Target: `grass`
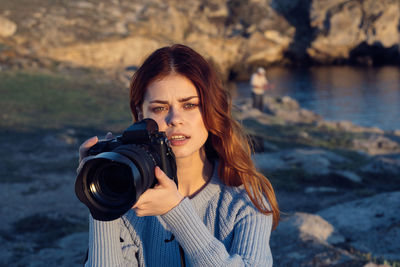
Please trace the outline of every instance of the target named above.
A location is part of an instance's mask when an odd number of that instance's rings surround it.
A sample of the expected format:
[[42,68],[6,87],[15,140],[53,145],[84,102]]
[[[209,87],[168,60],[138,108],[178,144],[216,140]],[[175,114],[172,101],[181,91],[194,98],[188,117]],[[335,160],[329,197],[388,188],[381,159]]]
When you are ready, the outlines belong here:
[[[32,173],[64,172],[76,168],[76,158],[66,160],[57,157],[57,153],[66,153],[65,148],[49,147],[56,144],[45,144],[44,137],[49,135],[54,136],[64,135],[67,129],[73,129],[78,140],[77,144],[68,146],[68,153],[75,153],[80,143],[87,138],[96,134],[101,135],[108,131],[118,133],[125,129],[131,122],[131,118],[129,106],[129,94],[128,89],[123,87],[120,83],[104,79],[98,79],[100,74],[93,71],[83,71],[73,74],[62,74],[40,71],[35,72],[25,71],[10,71],[0,71],[0,148],[3,152],[0,157],[0,183],[24,183],[33,181]],[[41,162],[39,158],[43,157],[42,153],[46,153],[45,157],[50,159],[46,162]],[[29,160],[25,156],[29,154]],[[33,156],[37,154],[38,159]]]
[[11,71],[0,72],[0,115],[0,129],[7,130],[35,131],[77,127],[123,129],[132,121],[129,108],[129,93],[127,89],[119,87],[120,84],[109,82],[99,82],[95,74],[87,73],[75,76],[71,76],[45,72]]

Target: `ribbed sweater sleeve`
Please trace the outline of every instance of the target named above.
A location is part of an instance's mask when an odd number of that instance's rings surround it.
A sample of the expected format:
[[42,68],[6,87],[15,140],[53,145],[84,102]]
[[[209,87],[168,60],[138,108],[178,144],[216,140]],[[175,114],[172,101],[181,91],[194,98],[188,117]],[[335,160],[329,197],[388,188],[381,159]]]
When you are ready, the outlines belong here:
[[129,261],[125,260],[122,251],[120,239],[121,233],[121,223],[120,219],[115,220],[106,222],[95,220],[90,214],[89,219],[89,247],[88,260],[85,265],[86,267],[93,266],[105,266],[112,266],[116,267],[121,266],[138,266],[136,259],[131,257]]
[[272,258],[269,246],[269,239],[272,222],[271,216],[267,216],[257,212],[250,212],[251,209],[245,210],[249,213],[244,215],[235,225],[233,242],[229,253],[223,243],[213,236],[209,231],[197,213],[189,198],[185,198],[179,205],[167,213],[161,216],[163,220],[167,223],[174,234],[177,240],[184,250],[186,256],[194,266],[272,266]]

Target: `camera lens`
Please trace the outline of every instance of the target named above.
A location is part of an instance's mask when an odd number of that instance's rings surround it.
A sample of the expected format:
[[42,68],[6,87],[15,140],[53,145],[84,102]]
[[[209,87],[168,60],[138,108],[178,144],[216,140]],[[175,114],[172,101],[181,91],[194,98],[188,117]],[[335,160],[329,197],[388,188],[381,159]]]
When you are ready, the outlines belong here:
[[101,165],[99,164],[94,168],[92,167],[93,172],[88,175],[89,184],[88,188],[91,194],[96,200],[104,205],[111,206],[118,206],[125,202],[128,198],[135,198],[134,181],[131,170],[128,166],[117,162],[106,162]]
[[115,164],[109,164],[102,167],[99,171],[99,179],[100,183],[104,185],[104,190],[111,195],[119,195],[127,192],[132,185],[132,179],[130,179],[129,169],[125,165]]
[[130,145],[122,145],[112,151],[100,153],[93,158],[87,161],[78,175],[75,186],[75,190],[78,197],[84,204],[88,206],[94,218],[98,220],[108,221],[116,219],[128,211],[134,204],[143,192],[155,185],[154,169],[156,165],[156,161],[150,151],[144,147],[128,144]]

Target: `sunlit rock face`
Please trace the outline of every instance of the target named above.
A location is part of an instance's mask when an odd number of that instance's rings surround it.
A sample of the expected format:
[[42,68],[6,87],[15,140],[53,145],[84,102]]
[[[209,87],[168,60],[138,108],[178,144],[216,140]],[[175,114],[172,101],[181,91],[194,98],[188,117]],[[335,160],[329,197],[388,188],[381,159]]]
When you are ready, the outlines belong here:
[[399,62],[399,23],[400,19],[399,2],[395,0],[372,1],[338,0],[254,0],[250,1],[230,0],[215,0],[163,1],[159,0],[137,1],[124,0],[116,1],[82,1],[66,1],[61,4],[44,2],[40,5],[28,2],[23,8],[9,1],[0,1],[1,18],[9,24],[2,23],[3,32],[0,36],[0,42],[8,42],[25,54],[71,63],[80,66],[106,68],[114,69],[134,65],[139,65],[146,56],[157,47],[178,43],[188,44],[203,54],[217,66],[225,78],[240,80],[248,79],[251,72],[258,66],[268,67],[273,64],[290,65],[345,63],[367,64],[394,63]]
[[[376,63],[377,53],[391,54],[398,50],[399,40],[399,25],[400,17],[399,2],[393,0],[371,1],[373,0],[359,1],[328,1],[313,1],[310,11],[310,24],[316,32],[315,37],[308,49],[308,54],[317,61],[324,63],[343,60],[358,61],[363,64],[362,59],[371,61],[364,63],[371,64]],[[375,49],[376,53],[371,50]]]
[[0,15],[0,37],[8,37],[13,36],[17,29],[17,25],[13,22],[5,18]]

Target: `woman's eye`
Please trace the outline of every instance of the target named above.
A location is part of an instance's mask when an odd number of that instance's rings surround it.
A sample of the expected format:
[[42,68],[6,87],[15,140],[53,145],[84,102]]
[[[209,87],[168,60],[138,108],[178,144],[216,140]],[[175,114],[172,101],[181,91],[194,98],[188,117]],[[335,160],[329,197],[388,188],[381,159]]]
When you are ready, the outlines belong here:
[[184,106],[185,109],[193,109],[197,107],[198,105],[199,104],[190,103],[186,103]]
[[151,109],[152,111],[157,113],[158,112],[162,112],[162,111],[166,110],[166,107],[160,106],[158,107],[154,107]]

